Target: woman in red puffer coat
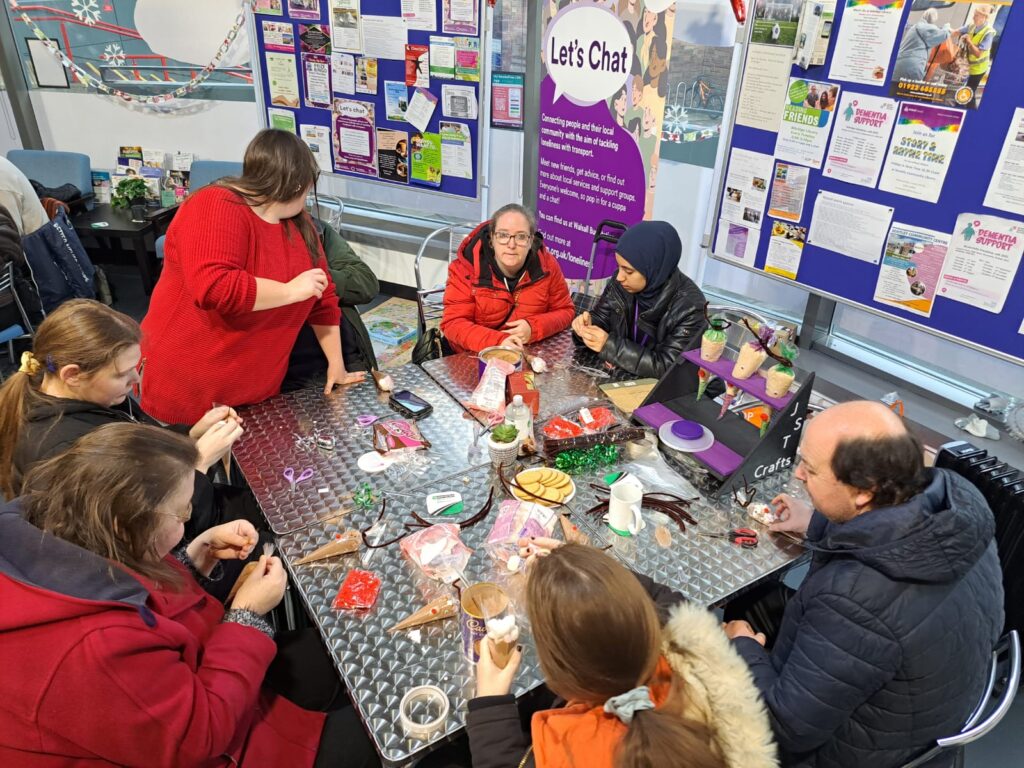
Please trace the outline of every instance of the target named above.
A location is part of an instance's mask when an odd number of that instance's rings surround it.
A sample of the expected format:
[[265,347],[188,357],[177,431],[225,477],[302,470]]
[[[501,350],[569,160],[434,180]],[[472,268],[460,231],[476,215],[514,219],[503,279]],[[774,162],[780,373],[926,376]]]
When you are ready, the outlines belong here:
[[489,346],[503,345],[519,347],[547,338],[569,327],[575,313],[566,283],[556,259],[544,246],[531,211],[518,205],[510,204],[500,208],[490,220],[481,224],[462,241],[457,258],[450,265],[445,294],[441,330],[454,352],[477,352]]

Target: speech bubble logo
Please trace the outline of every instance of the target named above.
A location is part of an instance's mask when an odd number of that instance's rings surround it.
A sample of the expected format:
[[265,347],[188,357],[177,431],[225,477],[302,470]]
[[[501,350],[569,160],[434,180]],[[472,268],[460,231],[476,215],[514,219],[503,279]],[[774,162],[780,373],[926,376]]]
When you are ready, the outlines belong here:
[[551,21],[545,34],[544,51],[548,72],[555,84],[554,102],[564,95],[580,105],[590,105],[609,98],[625,83],[629,75],[634,53],[634,46],[622,21],[608,10],[594,6],[570,6],[562,11]]
[[646,10],[655,13],[659,13],[667,9],[671,6],[675,4],[678,0],[646,0],[645,6]]

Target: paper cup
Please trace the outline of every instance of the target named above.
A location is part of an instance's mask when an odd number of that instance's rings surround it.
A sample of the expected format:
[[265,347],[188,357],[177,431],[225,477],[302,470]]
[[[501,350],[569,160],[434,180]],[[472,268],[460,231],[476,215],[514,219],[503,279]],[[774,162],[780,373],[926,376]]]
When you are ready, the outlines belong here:
[[747,379],[757,371],[767,358],[767,352],[759,347],[748,343],[742,345],[735,363],[732,374],[735,379],[743,380]]
[[513,365],[515,371],[521,371],[523,366],[523,355],[522,351],[513,347],[497,346],[493,346],[482,349],[478,355],[478,375],[482,376],[487,364],[493,359],[501,359]]
[[478,661],[480,644],[486,637],[485,612],[481,605],[489,605],[495,613],[507,610],[509,598],[502,589],[493,583],[482,582],[471,586],[462,591],[460,605],[460,625],[463,656],[475,665]]

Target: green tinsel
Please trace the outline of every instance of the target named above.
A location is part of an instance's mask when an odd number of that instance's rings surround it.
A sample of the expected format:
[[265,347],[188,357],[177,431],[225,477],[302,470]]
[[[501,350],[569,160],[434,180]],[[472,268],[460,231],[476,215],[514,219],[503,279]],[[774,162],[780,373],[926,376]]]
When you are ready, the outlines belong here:
[[367,509],[377,505],[377,496],[368,483],[363,483],[353,497],[353,501],[356,506],[362,509]]
[[555,457],[555,467],[571,475],[578,475],[616,463],[619,459],[619,447],[615,445],[597,445],[587,450],[573,449],[561,452]]

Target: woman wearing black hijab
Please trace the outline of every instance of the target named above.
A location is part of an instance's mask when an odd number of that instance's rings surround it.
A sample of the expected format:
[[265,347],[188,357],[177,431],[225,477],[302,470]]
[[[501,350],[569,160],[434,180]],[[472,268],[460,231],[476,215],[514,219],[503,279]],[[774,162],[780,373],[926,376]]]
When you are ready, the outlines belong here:
[[698,286],[678,269],[682,246],[679,236],[670,223],[659,221],[644,221],[630,228],[618,240],[615,257],[619,268],[614,281],[607,285],[593,312],[582,312],[571,324],[578,341],[598,355],[600,359],[639,377],[660,378],[679,357],[682,352],[699,346],[705,323],[703,309],[706,299]]

